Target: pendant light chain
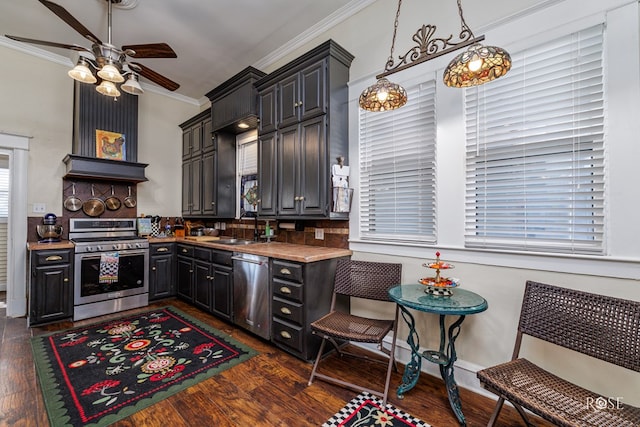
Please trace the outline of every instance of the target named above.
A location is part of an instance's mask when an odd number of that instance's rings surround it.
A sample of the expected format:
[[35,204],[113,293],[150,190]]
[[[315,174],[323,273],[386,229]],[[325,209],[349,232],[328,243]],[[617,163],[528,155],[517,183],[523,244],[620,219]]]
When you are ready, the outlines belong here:
[[396,14],[394,23],[394,27],[391,46],[390,50],[390,54],[387,63],[387,67],[393,64],[394,60],[393,61],[393,56],[394,50],[397,31],[398,26],[399,22],[399,17],[401,8],[402,0],[398,0],[398,6]]
[[461,36],[467,30],[470,35],[470,39],[475,39],[475,37],[472,31],[468,25],[467,24],[463,16],[463,11],[461,3],[461,0],[457,0],[458,11],[461,23],[461,30],[462,28]]

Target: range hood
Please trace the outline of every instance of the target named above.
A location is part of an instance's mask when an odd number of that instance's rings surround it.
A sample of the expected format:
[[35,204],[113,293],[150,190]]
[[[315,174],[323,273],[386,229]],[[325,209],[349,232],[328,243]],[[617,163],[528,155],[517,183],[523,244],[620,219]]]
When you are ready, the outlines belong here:
[[66,165],[66,173],[64,178],[107,180],[116,181],[124,181],[133,183],[137,183],[147,181],[144,170],[148,164],[114,160],[83,156],[73,154],[69,154],[62,160]]

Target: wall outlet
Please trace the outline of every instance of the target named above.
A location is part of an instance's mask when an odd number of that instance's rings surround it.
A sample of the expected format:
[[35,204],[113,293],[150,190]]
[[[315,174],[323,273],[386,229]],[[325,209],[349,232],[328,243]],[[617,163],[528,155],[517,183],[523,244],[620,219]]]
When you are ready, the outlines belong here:
[[316,228],[315,231],[315,239],[320,240],[324,240],[324,229],[320,228]]
[[34,203],[33,206],[33,213],[45,213],[46,209],[46,204],[44,203]]

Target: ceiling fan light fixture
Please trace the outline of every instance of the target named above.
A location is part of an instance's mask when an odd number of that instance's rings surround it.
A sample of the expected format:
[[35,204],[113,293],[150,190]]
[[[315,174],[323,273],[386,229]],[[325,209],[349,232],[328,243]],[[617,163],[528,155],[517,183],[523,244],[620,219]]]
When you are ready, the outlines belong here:
[[113,82],[107,80],[103,80],[100,85],[96,86],[96,90],[103,95],[113,97],[119,97],[121,94]]
[[68,75],[75,80],[85,83],[93,84],[97,82],[97,78],[94,76],[89,67],[88,61],[84,58],[80,57],[75,67],[68,71]]
[[105,80],[110,81],[116,83],[120,83],[124,82],[124,78],[116,67],[110,62],[104,65],[98,72],[98,76]]
[[137,74],[131,73],[128,77],[127,81],[119,87],[124,91],[130,94],[135,95],[139,95],[145,92],[143,90],[139,83]]
[[449,64],[445,70],[443,76],[444,83],[448,86],[457,88],[474,86],[483,84],[498,78],[504,75],[510,70],[512,62],[509,53],[500,47],[490,46],[485,46],[481,44],[475,44],[465,51],[455,57]]

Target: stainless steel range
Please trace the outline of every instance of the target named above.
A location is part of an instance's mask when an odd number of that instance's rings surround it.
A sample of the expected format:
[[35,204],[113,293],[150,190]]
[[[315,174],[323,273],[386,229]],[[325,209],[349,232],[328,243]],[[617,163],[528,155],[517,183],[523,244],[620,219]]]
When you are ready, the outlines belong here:
[[149,244],[147,239],[138,237],[136,231],[136,219],[88,219],[72,218],[69,227],[69,238],[75,244],[74,287],[74,321],[148,305],[148,288]]

